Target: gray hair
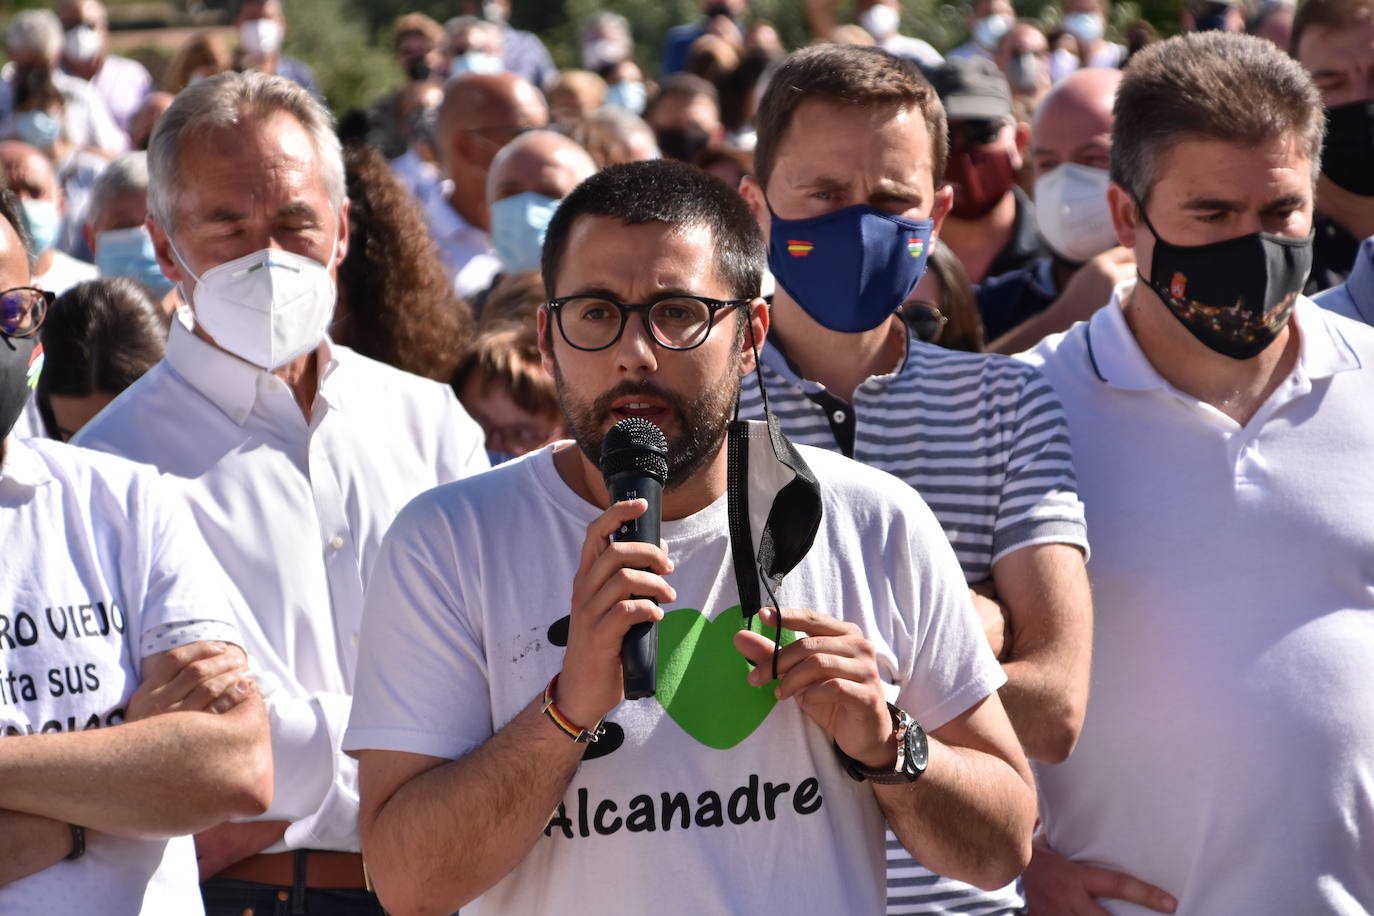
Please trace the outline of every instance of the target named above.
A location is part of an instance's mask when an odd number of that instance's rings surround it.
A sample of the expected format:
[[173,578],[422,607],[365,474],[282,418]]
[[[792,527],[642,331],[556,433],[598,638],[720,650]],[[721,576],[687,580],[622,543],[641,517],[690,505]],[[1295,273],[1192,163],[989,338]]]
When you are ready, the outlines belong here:
[[12,18],[6,30],[5,43],[11,53],[36,52],[49,62],[55,62],[60,54],[63,40],[63,30],[60,20],[54,12],[45,9],[21,11]]
[[485,21],[476,16],[468,15],[460,15],[449,19],[444,22],[443,27],[447,36],[451,38],[465,30],[477,26],[481,26]]
[[180,178],[179,165],[180,148],[187,139],[218,130],[239,129],[245,122],[265,119],[280,112],[294,117],[312,137],[320,163],[320,176],[336,216],[341,213],[346,190],[341,148],[330,113],[298,84],[282,77],[250,71],[241,73],[224,72],[183,89],[158,121],[147,150],[150,179],[148,207],[151,217],[167,232],[173,227]]
[[1110,171],[1112,180],[1130,192],[1142,206],[1159,180],[1160,160],[1182,140],[1216,140],[1249,147],[1291,136],[1310,163],[1314,186],[1318,176],[1325,118],[1321,95],[1302,66],[1268,41],[1253,36],[1211,31],[1183,35],[1150,45],[1133,56],[1118,88],[1114,109]]
[[583,41],[594,31],[600,28],[608,26],[619,31],[633,42],[633,34],[629,20],[624,15],[604,10],[594,13],[585,20],[580,31],[580,37]]
[[86,221],[94,226],[106,207],[113,198],[128,193],[147,193],[149,189],[149,176],[146,152],[136,151],[123,154],[109,163],[94,184],[86,208]]

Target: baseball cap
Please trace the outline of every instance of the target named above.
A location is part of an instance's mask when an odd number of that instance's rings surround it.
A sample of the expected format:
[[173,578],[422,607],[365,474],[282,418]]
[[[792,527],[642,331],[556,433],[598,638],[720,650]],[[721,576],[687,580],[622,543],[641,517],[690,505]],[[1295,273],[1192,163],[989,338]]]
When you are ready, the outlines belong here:
[[982,58],[955,58],[927,71],[927,77],[939,95],[949,119],[987,120],[1012,117],[1011,96],[1007,81],[993,62]]

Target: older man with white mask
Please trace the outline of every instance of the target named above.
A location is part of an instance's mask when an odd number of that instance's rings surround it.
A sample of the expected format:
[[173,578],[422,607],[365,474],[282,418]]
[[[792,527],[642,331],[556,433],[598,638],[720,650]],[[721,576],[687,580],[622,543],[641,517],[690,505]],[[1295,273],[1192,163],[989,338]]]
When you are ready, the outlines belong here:
[[223,74],[185,89],[160,121],[150,144],[149,228],[161,267],[190,304],[174,321],[165,359],[81,431],[80,442],[152,464],[183,483],[201,530],[251,608],[261,631],[248,638],[253,656],[274,677],[266,684],[276,767],[276,801],[260,823],[222,825],[198,837],[201,871],[209,914],[266,911],[289,899],[295,912],[380,913],[365,884],[356,831],[356,766],[337,749],[350,708],[364,587],[383,534],[400,508],[422,490],[486,467],[481,432],[446,387],[368,360],[324,336],[335,302],[334,271],[348,249],[348,223],[340,149],[327,113],[304,89],[283,78],[252,72]]

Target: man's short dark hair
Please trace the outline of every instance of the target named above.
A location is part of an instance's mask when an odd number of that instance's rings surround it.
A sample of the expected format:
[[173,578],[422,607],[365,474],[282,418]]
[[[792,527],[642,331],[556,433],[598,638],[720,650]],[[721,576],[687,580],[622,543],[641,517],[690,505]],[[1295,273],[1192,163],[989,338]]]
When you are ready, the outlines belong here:
[[1160,160],[1181,141],[1214,140],[1250,147],[1291,135],[1311,163],[1313,182],[1317,178],[1325,119],[1320,94],[1302,67],[1265,39],[1247,35],[1210,31],[1182,35],[1147,46],[1134,56],[1125,71],[1115,99],[1110,171],[1112,180],[1130,192],[1141,204],[1146,203],[1159,175]]
[[544,242],[541,267],[547,296],[552,299],[572,228],[580,216],[599,216],[612,218],[629,226],[658,223],[689,227],[703,226],[710,230],[717,272],[734,298],[749,299],[758,297],[766,255],[758,225],[740,195],[717,178],[687,164],[675,160],[663,159],[613,165],[584,180],[562,201],[549,224]]
[[649,101],[642,115],[645,122],[650,121],[654,110],[665,100],[672,97],[682,97],[690,100],[697,97],[704,97],[710,100],[713,105],[719,108],[719,92],[712,83],[698,75],[689,73],[676,73],[665,77],[659,81],[657,93]]
[[165,349],[166,323],[146,288],[129,278],[105,277],[73,286],[58,298],[41,331],[46,360],[38,385],[38,403],[49,437],[60,438],[49,400],[51,396],[85,397],[96,393],[117,394],[125,390],[162,358]]
[[1336,30],[1343,30],[1368,23],[1374,19],[1374,0],[1307,0],[1298,7],[1292,26],[1289,47],[1289,54],[1297,59],[1301,36],[1310,27],[1319,27]]
[[933,182],[937,189],[942,183],[948,155],[948,138],[945,111],[936,94],[915,63],[875,48],[851,46],[823,45],[800,50],[787,58],[771,77],[755,118],[757,133],[754,176],[763,187],[767,186],[779,148],[798,107],[806,100],[819,99],[866,108],[891,106],[920,111],[930,138]]

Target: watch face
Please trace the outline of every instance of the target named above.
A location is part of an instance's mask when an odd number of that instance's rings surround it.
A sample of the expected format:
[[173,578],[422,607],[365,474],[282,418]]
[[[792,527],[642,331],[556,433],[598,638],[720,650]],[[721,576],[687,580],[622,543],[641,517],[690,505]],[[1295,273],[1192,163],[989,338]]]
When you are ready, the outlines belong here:
[[913,779],[918,777],[925,771],[928,761],[928,742],[923,728],[908,716],[904,714],[905,724],[903,739],[902,772]]
[[908,729],[905,739],[908,749],[906,757],[908,770],[919,774],[925,770],[928,762],[928,742],[923,729],[914,722]]

